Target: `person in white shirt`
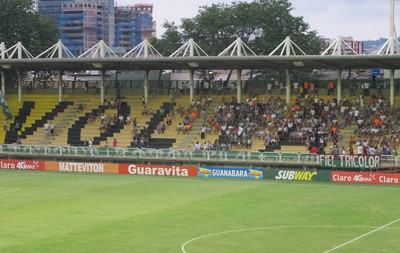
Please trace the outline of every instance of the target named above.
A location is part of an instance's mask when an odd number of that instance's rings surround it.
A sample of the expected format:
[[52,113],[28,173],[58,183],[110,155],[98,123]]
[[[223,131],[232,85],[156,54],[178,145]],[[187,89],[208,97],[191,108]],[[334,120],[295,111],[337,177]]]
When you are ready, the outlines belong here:
[[199,141],[197,141],[194,146],[193,149],[196,150],[201,150],[201,143],[200,145]]
[[357,146],[357,153],[358,155],[362,155],[363,153],[363,147],[364,146],[361,145]]
[[363,85],[364,92],[364,96],[369,96],[369,89],[370,85],[369,82],[365,82]]
[[50,127],[50,131],[51,135],[54,135],[55,126],[53,122],[51,122]]
[[46,122],[44,125],[44,131],[47,136],[49,132],[49,124]]

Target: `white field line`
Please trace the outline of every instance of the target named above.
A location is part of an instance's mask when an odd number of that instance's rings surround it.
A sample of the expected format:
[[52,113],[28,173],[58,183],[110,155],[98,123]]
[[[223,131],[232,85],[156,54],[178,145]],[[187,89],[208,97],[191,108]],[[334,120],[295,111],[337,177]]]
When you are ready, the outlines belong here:
[[0,194],[5,193],[7,193],[19,191],[22,189],[20,188],[12,188],[0,187]]
[[342,244],[335,247],[329,250],[323,252],[326,253],[331,252],[344,246],[362,238],[378,231],[384,229],[384,228],[389,226],[399,221],[400,219],[398,219],[389,223],[371,231],[355,238]]
[[[187,253],[186,249],[185,251],[185,246],[194,241],[213,236],[227,234],[232,233],[236,233],[252,231],[260,230],[277,229],[283,229],[304,228],[377,228],[374,230],[386,228],[384,227],[386,226],[378,228],[370,226],[271,226],[269,227],[262,227],[243,229],[225,231],[208,234],[193,238],[185,242],[181,247],[181,249],[183,253]],[[399,229],[400,231],[400,228],[391,228],[394,229]]]

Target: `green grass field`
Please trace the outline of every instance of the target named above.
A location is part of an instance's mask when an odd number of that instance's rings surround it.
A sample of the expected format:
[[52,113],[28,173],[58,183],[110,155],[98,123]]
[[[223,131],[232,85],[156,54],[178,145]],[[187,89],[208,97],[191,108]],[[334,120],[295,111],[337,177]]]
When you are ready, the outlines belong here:
[[151,177],[141,176],[77,174],[50,172],[8,171],[2,170],[0,174],[0,252],[97,252],[153,252],[157,253],[234,252],[400,252],[400,197],[400,188],[395,186],[379,186],[309,183],[216,179]]

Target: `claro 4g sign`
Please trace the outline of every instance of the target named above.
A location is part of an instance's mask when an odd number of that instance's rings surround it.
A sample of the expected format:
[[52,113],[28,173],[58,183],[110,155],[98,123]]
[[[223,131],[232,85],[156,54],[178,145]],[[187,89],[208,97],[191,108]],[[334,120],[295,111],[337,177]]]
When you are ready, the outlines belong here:
[[349,172],[333,171],[331,181],[337,183],[350,183],[373,184],[387,184],[400,185],[400,174],[379,173],[357,172]]
[[0,169],[22,170],[45,170],[45,164],[43,161],[31,160],[0,160]]

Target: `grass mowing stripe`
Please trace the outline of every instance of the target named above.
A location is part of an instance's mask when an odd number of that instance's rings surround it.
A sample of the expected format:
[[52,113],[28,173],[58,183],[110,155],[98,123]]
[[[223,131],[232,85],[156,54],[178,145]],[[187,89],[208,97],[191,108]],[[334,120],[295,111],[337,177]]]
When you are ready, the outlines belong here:
[[353,239],[335,247],[329,250],[323,252],[326,253],[331,252],[344,246],[362,238],[378,231],[384,229],[384,228],[389,226],[399,221],[400,219],[398,219],[391,222],[376,229],[364,234]]

